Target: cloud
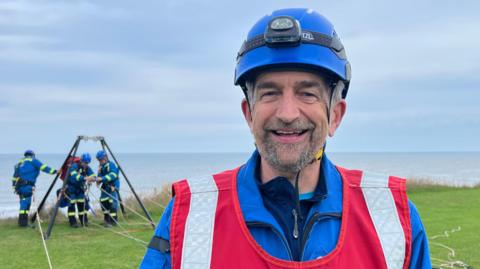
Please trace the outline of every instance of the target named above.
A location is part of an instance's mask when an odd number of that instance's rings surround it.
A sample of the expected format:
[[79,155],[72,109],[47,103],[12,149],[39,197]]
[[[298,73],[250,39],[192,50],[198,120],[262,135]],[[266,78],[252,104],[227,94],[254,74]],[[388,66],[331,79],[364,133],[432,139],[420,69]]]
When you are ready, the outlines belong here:
[[38,1],[18,0],[5,0],[0,3],[0,25],[16,26],[21,27],[41,27],[62,24],[86,16],[90,17],[93,16],[112,18],[116,18],[126,16],[127,12],[113,6],[107,9],[103,8],[92,1],[52,1],[42,0]]
[[[0,8],[0,125],[8,128],[2,133],[1,151],[13,151],[33,139],[28,134],[34,134],[41,148],[60,152],[76,134],[104,134],[129,151],[163,151],[211,150],[241,151],[251,149],[252,141],[239,109],[242,92],[232,85],[236,53],[250,26],[261,16],[290,3],[274,1],[249,2],[195,1],[145,1],[141,4],[110,1],[2,1]],[[386,3],[380,1],[328,3],[324,2],[298,1],[297,6],[311,6],[333,21],[346,47],[353,69],[353,78],[348,99],[349,109],[341,130],[333,148],[359,150],[358,142],[368,148],[376,143],[375,138],[364,143],[348,136],[378,137],[377,129],[389,129],[382,135],[412,137],[403,129],[415,127],[422,132],[412,144],[421,145],[422,138],[435,131],[442,142],[447,134],[443,129],[456,128],[460,132],[477,131],[473,125],[478,124],[478,77],[480,40],[475,32],[480,26],[480,20],[476,13],[479,6],[476,2],[440,3],[431,1]],[[387,139],[378,147],[390,148]],[[465,143],[474,143],[473,138],[466,136]],[[418,150],[434,147],[432,143]]]
[[381,35],[368,31],[360,36],[354,37],[345,41],[350,49],[349,53],[353,66],[354,78],[361,83],[372,83],[382,81],[409,80],[425,77],[464,76],[476,77],[476,71],[480,69],[480,54],[472,53],[480,44],[480,39],[472,37],[475,31],[480,25],[480,21],[473,24],[468,21],[443,23],[440,28],[438,24],[423,25],[401,32],[397,32]]

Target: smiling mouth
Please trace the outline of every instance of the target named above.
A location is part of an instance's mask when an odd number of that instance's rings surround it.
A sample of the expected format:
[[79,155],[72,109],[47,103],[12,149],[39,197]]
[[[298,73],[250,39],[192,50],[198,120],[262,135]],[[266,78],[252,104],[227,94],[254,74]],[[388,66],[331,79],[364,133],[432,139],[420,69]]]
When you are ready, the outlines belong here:
[[307,132],[309,130],[276,130],[272,130],[271,132],[276,135],[279,136],[299,136]]
[[273,140],[283,144],[295,144],[300,143],[306,139],[307,134],[310,130],[309,129],[295,130],[287,130],[283,129],[285,130],[270,130],[271,135],[272,133],[272,138]]

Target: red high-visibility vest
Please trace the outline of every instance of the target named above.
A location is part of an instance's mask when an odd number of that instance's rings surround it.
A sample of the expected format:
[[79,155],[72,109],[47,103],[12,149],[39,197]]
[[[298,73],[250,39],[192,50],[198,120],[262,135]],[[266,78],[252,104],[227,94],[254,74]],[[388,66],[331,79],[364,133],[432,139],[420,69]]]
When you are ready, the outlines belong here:
[[336,247],[327,255],[314,260],[300,262],[283,260],[272,256],[262,249],[249,232],[242,215],[237,192],[237,169],[206,177],[180,181],[173,186],[175,197],[170,228],[171,264],[173,269],[207,268],[224,269],[259,268],[279,269],[296,268],[316,268],[395,269],[408,268],[411,251],[411,227],[405,180],[395,177],[390,177],[337,167],[343,180],[343,207],[341,229]]

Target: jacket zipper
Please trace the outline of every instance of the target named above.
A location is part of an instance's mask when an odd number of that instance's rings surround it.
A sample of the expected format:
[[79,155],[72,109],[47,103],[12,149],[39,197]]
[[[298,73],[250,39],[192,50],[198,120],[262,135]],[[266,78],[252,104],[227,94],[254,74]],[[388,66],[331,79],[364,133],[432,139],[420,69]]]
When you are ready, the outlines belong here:
[[296,209],[292,209],[292,213],[294,217],[294,222],[293,237],[296,239],[298,239],[299,235],[298,223],[298,219],[299,217],[297,212]]
[[293,260],[293,256],[291,252],[290,248],[285,238],[284,237],[273,225],[261,222],[246,222],[247,227],[251,226],[252,227],[261,227],[270,228],[281,240],[287,252],[290,259],[291,260]]
[[341,219],[342,217],[341,213],[321,213],[315,212],[312,216],[307,223],[304,230],[301,243],[301,250],[300,261],[303,261],[306,242],[315,224],[321,219],[337,218]]

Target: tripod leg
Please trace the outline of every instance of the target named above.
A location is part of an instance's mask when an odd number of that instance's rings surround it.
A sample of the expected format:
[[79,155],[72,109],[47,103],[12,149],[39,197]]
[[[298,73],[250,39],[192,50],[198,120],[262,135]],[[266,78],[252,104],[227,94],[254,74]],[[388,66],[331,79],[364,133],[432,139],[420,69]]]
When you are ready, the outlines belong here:
[[[57,200],[54,207],[53,212],[51,215],[47,231],[45,235],[45,239],[48,239],[52,231],[56,216],[58,212],[59,206],[64,194],[62,192],[61,195],[58,200],[57,198]],[[82,140],[78,136],[76,145],[74,148],[72,157],[73,156],[75,156],[78,149],[79,142]],[[64,190],[66,186],[67,180],[65,180],[63,181],[62,190]],[[69,171],[69,169],[73,162],[73,157],[67,167],[67,171]]]
[[[45,195],[42,199],[36,211],[31,218],[31,222],[34,223],[36,219],[37,215],[42,209],[50,193],[59,177],[59,174],[57,174],[49,187]],[[71,156],[72,152],[77,148],[80,141],[80,140],[78,137],[77,139],[72,147],[69,152],[67,157],[63,163],[62,167],[66,164],[68,160]]]

